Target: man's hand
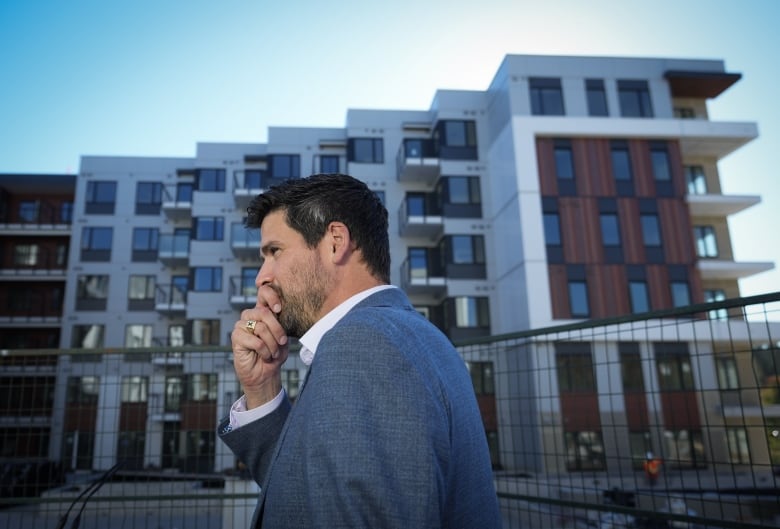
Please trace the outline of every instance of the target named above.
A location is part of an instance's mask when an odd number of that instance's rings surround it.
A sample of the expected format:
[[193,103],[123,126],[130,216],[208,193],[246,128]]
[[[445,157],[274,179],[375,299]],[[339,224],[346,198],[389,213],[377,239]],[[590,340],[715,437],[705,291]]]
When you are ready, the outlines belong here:
[[278,294],[269,286],[261,286],[258,290],[258,301],[256,307],[242,311],[241,318],[235,325],[231,335],[235,371],[245,393],[247,408],[252,409],[273,399],[281,390],[281,367],[288,357],[288,346],[286,333],[278,321],[277,315],[282,308]]

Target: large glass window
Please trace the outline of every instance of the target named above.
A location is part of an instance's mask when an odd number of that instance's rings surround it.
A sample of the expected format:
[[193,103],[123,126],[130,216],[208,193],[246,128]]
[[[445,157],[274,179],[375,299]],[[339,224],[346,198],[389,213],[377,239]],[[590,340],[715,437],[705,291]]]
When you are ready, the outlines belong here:
[[600,216],[600,222],[602,237],[602,244],[609,247],[620,246],[621,241],[618,216],[614,213],[602,213]]
[[84,227],[82,231],[81,250],[111,250],[113,230],[111,227]]
[[384,163],[384,147],[382,138],[350,138],[348,141],[348,161],[358,163]]
[[480,182],[478,177],[464,177],[452,176],[445,178],[446,190],[445,200],[451,204],[481,204]]
[[222,290],[222,267],[192,267],[192,290],[198,292],[217,292]]
[[630,181],[632,178],[632,171],[630,153],[627,142],[621,141],[613,141],[611,144],[611,154],[612,170],[614,179],[618,181]]
[[711,226],[694,226],[694,239],[696,244],[697,256],[703,258],[718,258],[718,249],[716,236],[714,228]]
[[224,239],[224,217],[198,217],[193,220],[194,228],[194,239],[204,241],[220,241]]
[[408,251],[409,271],[410,279],[425,279],[429,276],[428,269],[428,248],[410,247]]
[[37,266],[39,259],[39,246],[36,244],[16,244],[14,247],[14,266],[27,267]]
[[93,376],[72,376],[67,379],[66,400],[66,404],[75,406],[80,405],[97,405],[99,397],[100,381],[99,377]]
[[571,142],[567,140],[556,140],[554,146],[554,156],[556,175],[557,178],[563,180],[569,180],[574,179],[575,175],[572,149]]
[[121,402],[126,403],[144,403],[148,401],[148,377],[142,376],[123,376],[121,383]]
[[220,345],[220,320],[216,319],[195,319],[190,322],[191,328],[191,340],[193,345]]
[[671,180],[671,170],[668,150],[665,144],[654,144],[650,151],[653,173],[655,180],[663,182]]
[[571,317],[587,317],[590,315],[588,295],[587,284],[585,280],[570,280],[568,283],[568,289],[570,306]]
[[560,392],[596,392],[596,383],[593,368],[592,357],[590,353],[566,354],[557,353],[556,358],[556,369],[559,388]]
[[694,391],[695,389],[692,369],[689,354],[675,354],[657,353],[656,358],[659,386],[662,391]]
[[[726,299],[725,291],[721,289],[708,289],[703,292],[704,302],[707,303],[711,303],[723,301]],[[711,319],[728,319],[728,312],[726,308],[721,308],[714,310],[708,311],[708,317]]]
[[703,167],[699,165],[684,166],[688,194],[693,195],[700,195],[708,193],[706,178]]
[[468,367],[474,389],[477,395],[491,395],[495,394],[494,374],[493,362],[487,361],[481,361],[477,362],[467,362]]
[[187,400],[196,401],[209,401],[216,400],[217,394],[217,374],[192,374],[187,376],[186,384],[187,384],[185,396]]
[[456,326],[465,328],[470,327],[488,327],[490,322],[489,317],[488,297],[463,297],[457,297],[454,299],[455,319]]
[[162,201],[162,191],[163,187],[161,182],[138,182],[136,189],[136,199],[135,210],[136,214],[159,214]]
[[73,327],[71,341],[71,347],[76,348],[102,348],[104,345],[104,326],[99,324],[85,324],[81,325],[74,325]]
[[641,80],[618,80],[618,93],[622,117],[653,117],[653,113],[647,81]]
[[109,275],[79,275],[77,279],[77,299],[82,300],[88,300],[107,299],[108,295],[109,279]]
[[130,348],[150,347],[152,343],[153,326],[144,324],[128,324],[125,328],[125,347]]
[[320,172],[327,174],[340,173],[339,155],[320,155]]
[[565,113],[561,82],[559,78],[530,78],[529,83],[531,102],[531,110],[533,115],[564,115]]
[[223,169],[199,169],[196,174],[196,180],[195,189],[204,192],[214,192],[225,191],[226,171]]
[[581,431],[577,432],[564,432],[564,440],[566,448],[566,462],[567,470],[572,471],[579,471],[600,470],[605,468],[605,455],[601,431]]
[[701,431],[687,430],[667,430],[663,432],[666,456],[665,461],[670,468],[690,468],[703,466],[705,462],[704,446]]
[[551,246],[561,246],[561,236],[559,214],[557,213],[544,213],[543,217],[545,238],[546,245]]
[[747,433],[746,429],[743,427],[727,427],[726,429],[729,451],[729,459],[732,464],[750,464],[750,452]]
[[734,390],[739,389],[739,385],[737,368],[735,358],[730,356],[725,356],[716,358],[717,374],[718,382],[720,390]]
[[640,221],[642,230],[644,246],[655,247],[661,246],[661,233],[658,215],[654,214],[644,214],[640,216]]
[[484,240],[483,236],[458,235],[454,235],[449,238],[451,247],[451,262],[455,264],[483,264],[485,261],[484,248]]
[[585,79],[588,108],[589,116],[608,116],[608,109],[605,89],[603,79]]
[[130,275],[128,283],[128,299],[133,300],[153,300],[155,296],[156,277],[152,275]]
[[[433,141],[436,155],[443,159],[476,160],[478,157],[477,146],[476,123],[472,120],[441,120],[437,124],[433,134]],[[426,143],[420,143],[424,154],[426,146]]]
[[640,354],[637,352],[638,348],[636,343],[630,342],[624,342],[620,344],[621,378],[624,392],[645,392],[644,379]]
[[39,221],[40,202],[36,200],[23,200],[18,205],[19,220],[24,223],[34,223]]
[[85,213],[90,214],[113,214],[115,206],[117,183],[113,181],[91,181],[87,183],[87,188],[85,198]]
[[690,292],[690,288],[687,281],[671,281],[670,286],[673,307],[685,307],[691,305]]
[[268,156],[268,161],[271,178],[278,179],[291,179],[300,177],[300,155],[296,154],[276,154]]
[[151,251],[156,251],[158,247],[158,235],[159,233],[157,228],[133,228],[133,245],[132,247],[134,251],[142,251],[146,252]]
[[644,281],[629,281],[629,291],[632,314],[648,312],[650,309],[650,304],[647,283]]

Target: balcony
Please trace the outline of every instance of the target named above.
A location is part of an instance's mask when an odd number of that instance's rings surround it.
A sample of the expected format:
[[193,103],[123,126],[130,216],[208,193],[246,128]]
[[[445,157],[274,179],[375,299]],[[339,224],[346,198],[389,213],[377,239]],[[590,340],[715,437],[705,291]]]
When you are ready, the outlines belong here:
[[236,222],[231,224],[231,249],[235,257],[244,258],[258,258],[260,245],[260,233],[259,229],[253,229],[247,228],[241,223]]
[[447,291],[447,280],[441,272],[437,272],[424,258],[416,258],[413,256],[404,261],[401,266],[401,287],[408,295],[430,295],[438,298],[444,296]]
[[233,173],[233,193],[235,202],[238,207],[243,210],[249,205],[251,199],[264,191],[263,183],[268,180],[267,170],[263,169],[252,169],[248,170],[238,170]]
[[746,144],[758,136],[757,126],[753,123],[729,122],[718,122],[706,120],[676,120],[675,125],[678,129],[681,151],[684,158],[703,157],[719,160]]
[[444,224],[440,209],[434,205],[434,200],[435,196],[432,194],[416,194],[413,196],[408,194],[406,200],[402,203],[399,209],[399,234],[404,237],[423,237],[431,240],[435,240],[440,237],[443,232]]
[[[58,206],[44,201],[30,201],[20,206],[16,211],[9,209],[0,218],[0,230],[4,235],[41,236],[55,236],[60,235],[69,236],[72,228],[72,205],[69,201]],[[3,197],[4,202],[11,199]]]
[[[183,353],[179,351],[172,351],[170,352],[154,352],[152,355],[151,361],[154,366],[163,367],[174,367],[178,368],[183,366]],[[177,340],[181,343],[173,344],[171,339],[166,337],[164,338],[157,337],[152,339],[153,344],[156,350],[164,349],[167,347],[171,347],[171,349],[180,348],[184,345],[183,340]]]
[[181,314],[186,313],[187,292],[177,285],[171,284],[157,285],[156,289],[155,310],[166,315]]
[[43,281],[51,280],[60,281],[64,280],[66,275],[67,247],[63,246],[62,251],[54,248],[48,248],[37,245],[27,245],[24,252],[6,256],[0,263],[0,280]]
[[712,259],[713,260],[700,259],[697,264],[702,280],[736,280],[748,277],[774,269],[774,264],[770,262],[740,262]]
[[437,180],[440,174],[440,164],[433,140],[429,139],[405,139],[402,143],[396,158],[397,164],[397,173],[399,182],[419,182],[431,185]]
[[239,310],[255,306],[257,302],[257,288],[254,282],[254,277],[250,278],[243,276],[231,276],[230,281],[230,303],[232,307]]
[[707,217],[726,216],[737,213],[761,202],[760,196],[753,196],[707,194],[693,195],[689,194],[686,197],[690,212],[693,217]]
[[163,195],[162,210],[169,219],[174,221],[192,218],[192,205],[193,183],[179,183],[174,185],[166,185],[163,190]]
[[163,234],[159,236],[158,259],[163,263],[169,266],[178,266],[187,265],[189,261],[190,249],[190,236],[188,232],[181,234]]

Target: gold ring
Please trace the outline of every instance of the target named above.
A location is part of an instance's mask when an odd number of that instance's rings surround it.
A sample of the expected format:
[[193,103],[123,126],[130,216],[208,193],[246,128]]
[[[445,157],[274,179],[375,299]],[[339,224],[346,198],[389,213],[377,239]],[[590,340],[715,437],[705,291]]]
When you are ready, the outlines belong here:
[[248,320],[245,325],[245,327],[249,332],[254,333],[254,330],[257,322],[254,320]]

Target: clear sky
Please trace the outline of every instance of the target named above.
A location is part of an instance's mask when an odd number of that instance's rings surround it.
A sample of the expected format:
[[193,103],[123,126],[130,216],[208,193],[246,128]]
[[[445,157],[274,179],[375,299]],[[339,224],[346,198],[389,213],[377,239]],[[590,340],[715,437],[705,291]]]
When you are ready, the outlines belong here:
[[[81,155],[194,156],[197,142],[266,142],[268,126],[309,126],[344,127],[347,108],[428,110],[436,89],[486,89],[505,54],[546,54],[723,59],[729,72],[742,73],[743,79],[709,104],[710,120],[758,122],[759,138],[722,160],[719,166],[725,194],[762,195],[762,203],[729,218],[736,260],[780,263],[780,183],[776,157],[780,148],[780,0],[363,0],[181,0],[0,0],[0,173],[77,172]],[[780,290],[780,271],[775,270],[740,281],[743,296]]]

